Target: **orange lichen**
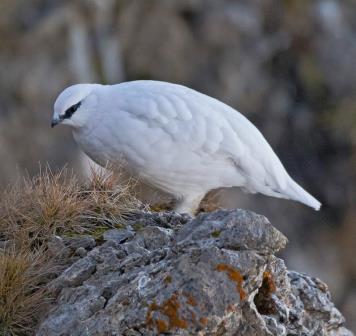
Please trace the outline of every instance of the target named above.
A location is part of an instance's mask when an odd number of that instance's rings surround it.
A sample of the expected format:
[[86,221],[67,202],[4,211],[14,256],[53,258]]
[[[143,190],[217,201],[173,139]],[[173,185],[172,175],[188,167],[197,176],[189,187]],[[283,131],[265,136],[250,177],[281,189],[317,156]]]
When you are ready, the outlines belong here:
[[159,333],[164,333],[168,331],[169,330],[167,325],[165,321],[163,320],[157,319],[156,321],[155,319],[156,328]]
[[[149,307],[146,318],[146,324],[149,326],[155,324],[158,331],[158,326],[157,321],[159,321],[159,327],[162,328],[165,326],[167,331],[173,328],[187,329],[187,322],[179,317],[179,312],[180,304],[178,300],[178,295],[179,294],[175,293],[161,305],[157,305],[156,303],[152,303]],[[169,321],[168,326],[165,323],[163,326],[162,320],[154,320],[151,314],[155,311],[159,312],[167,317]]]
[[197,306],[197,302],[196,300],[191,294],[187,293],[183,293],[183,294],[187,299],[187,304],[191,305],[192,306]]
[[259,312],[264,315],[276,314],[277,308],[275,302],[272,295],[276,290],[276,285],[274,281],[271,273],[266,270],[263,274],[262,284],[257,294],[254,299],[255,304]]
[[202,317],[199,319],[199,323],[204,326],[207,325],[208,321],[208,319],[204,317]]
[[242,286],[243,282],[243,277],[239,271],[234,268],[230,265],[226,264],[218,264],[216,268],[217,271],[222,272],[226,272],[230,280],[234,281],[236,284],[236,288],[240,296],[240,299],[243,300],[246,298],[246,293],[243,288]]
[[191,318],[194,323],[196,320],[196,315],[193,311],[189,312],[191,313]]
[[153,324],[152,313],[160,308],[159,307],[154,301],[153,303],[149,305],[148,311],[146,317],[146,324],[149,326]]
[[179,328],[186,328],[187,326],[187,322],[182,319],[179,318],[179,314],[178,313],[180,305],[179,300],[178,302],[178,297],[177,293],[176,293],[172,295],[170,299],[166,300],[162,306],[161,307],[161,312],[169,318],[169,326],[172,328],[176,327]]
[[263,274],[263,278],[262,287],[266,288],[267,292],[270,293],[270,294],[275,292],[276,290],[276,286],[271,273],[267,271],[266,270]]

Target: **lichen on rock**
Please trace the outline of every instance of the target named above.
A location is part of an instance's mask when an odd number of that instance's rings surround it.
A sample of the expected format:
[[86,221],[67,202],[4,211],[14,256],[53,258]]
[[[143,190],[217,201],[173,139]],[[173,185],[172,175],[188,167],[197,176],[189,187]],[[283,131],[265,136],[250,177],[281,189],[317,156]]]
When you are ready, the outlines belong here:
[[[180,335],[353,335],[343,326],[344,319],[332,302],[326,285],[319,280],[300,273],[287,270],[283,261],[273,254],[286,245],[287,238],[272,226],[265,217],[243,210],[220,210],[212,213],[200,214],[194,219],[170,212],[162,213],[138,212],[132,215],[126,228],[114,229],[103,236],[104,241],[99,245],[86,244],[87,253],[81,257],[50,284],[50,288],[58,294],[56,301],[37,331],[37,335],[157,335],[161,334]],[[140,224],[140,230],[135,230],[133,224]]]

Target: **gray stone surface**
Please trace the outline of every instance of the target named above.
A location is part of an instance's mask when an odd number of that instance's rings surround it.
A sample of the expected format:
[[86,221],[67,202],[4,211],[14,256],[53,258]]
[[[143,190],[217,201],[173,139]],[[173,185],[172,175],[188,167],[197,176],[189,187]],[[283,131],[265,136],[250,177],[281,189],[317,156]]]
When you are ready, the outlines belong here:
[[39,326],[37,335],[157,335],[161,334],[180,335],[353,335],[344,326],[344,319],[332,302],[326,285],[318,279],[287,270],[283,261],[273,254],[286,245],[287,238],[272,226],[265,217],[243,210],[219,211],[207,214],[202,214],[193,219],[173,213],[138,213],[131,215],[127,228],[107,231],[99,246],[86,245],[87,254],[78,259],[49,285],[58,296],[52,308]]

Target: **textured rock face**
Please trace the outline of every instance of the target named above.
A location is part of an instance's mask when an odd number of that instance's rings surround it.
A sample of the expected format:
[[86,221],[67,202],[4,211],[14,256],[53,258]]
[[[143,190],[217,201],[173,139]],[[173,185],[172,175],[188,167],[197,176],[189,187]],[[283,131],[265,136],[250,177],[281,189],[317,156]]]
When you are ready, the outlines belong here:
[[65,242],[66,253],[72,248],[78,259],[49,285],[58,294],[57,300],[39,328],[37,335],[157,335],[161,334],[184,335],[352,335],[343,325],[344,319],[331,301],[327,286],[318,279],[287,270],[282,260],[273,255],[287,244],[287,239],[262,216],[244,210],[220,211],[208,214],[201,214],[195,219],[171,213],[139,213],[132,216],[132,224],[123,229],[114,229],[106,232],[100,245],[95,246],[88,237]]

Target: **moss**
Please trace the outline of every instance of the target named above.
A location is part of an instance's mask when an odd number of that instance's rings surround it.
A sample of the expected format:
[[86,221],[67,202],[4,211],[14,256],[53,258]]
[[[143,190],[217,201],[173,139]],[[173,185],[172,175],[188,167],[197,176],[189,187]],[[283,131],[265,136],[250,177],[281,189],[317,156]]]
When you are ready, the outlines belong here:
[[121,223],[118,223],[113,226],[117,229],[125,229],[126,227],[126,225]]
[[135,231],[137,232],[143,230],[145,226],[143,224],[139,223],[136,223],[132,224],[132,226],[134,230]]
[[106,231],[110,229],[109,227],[105,226],[97,226],[90,230],[89,234],[93,237],[98,245],[102,244],[104,241],[103,235]]
[[220,236],[221,232],[220,230],[216,230],[212,232],[211,235],[212,237],[217,238]]
[[222,272],[226,272],[230,280],[231,280],[236,283],[236,288],[240,296],[240,299],[243,300],[246,298],[246,293],[243,288],[242,286],[243,282],[243,277],[239,271],[231,266],[232,265],[224,264],[218,264],[216,268],[217,271]]
[[172,283],[172,277],[169,275],[168,275],[164,278],[163,282],[167,285],[171,283]]
[[155,204],[150,206],[150,210],[154,212],[158,212],[172,210],[172,204],[164,203],[162,204]]
[[100,226],[96,227],[92,232],[91,230],[91,234],[95,240],[99,239],[103,236],[104,232],[108,230],[109,228],[105,226]]

